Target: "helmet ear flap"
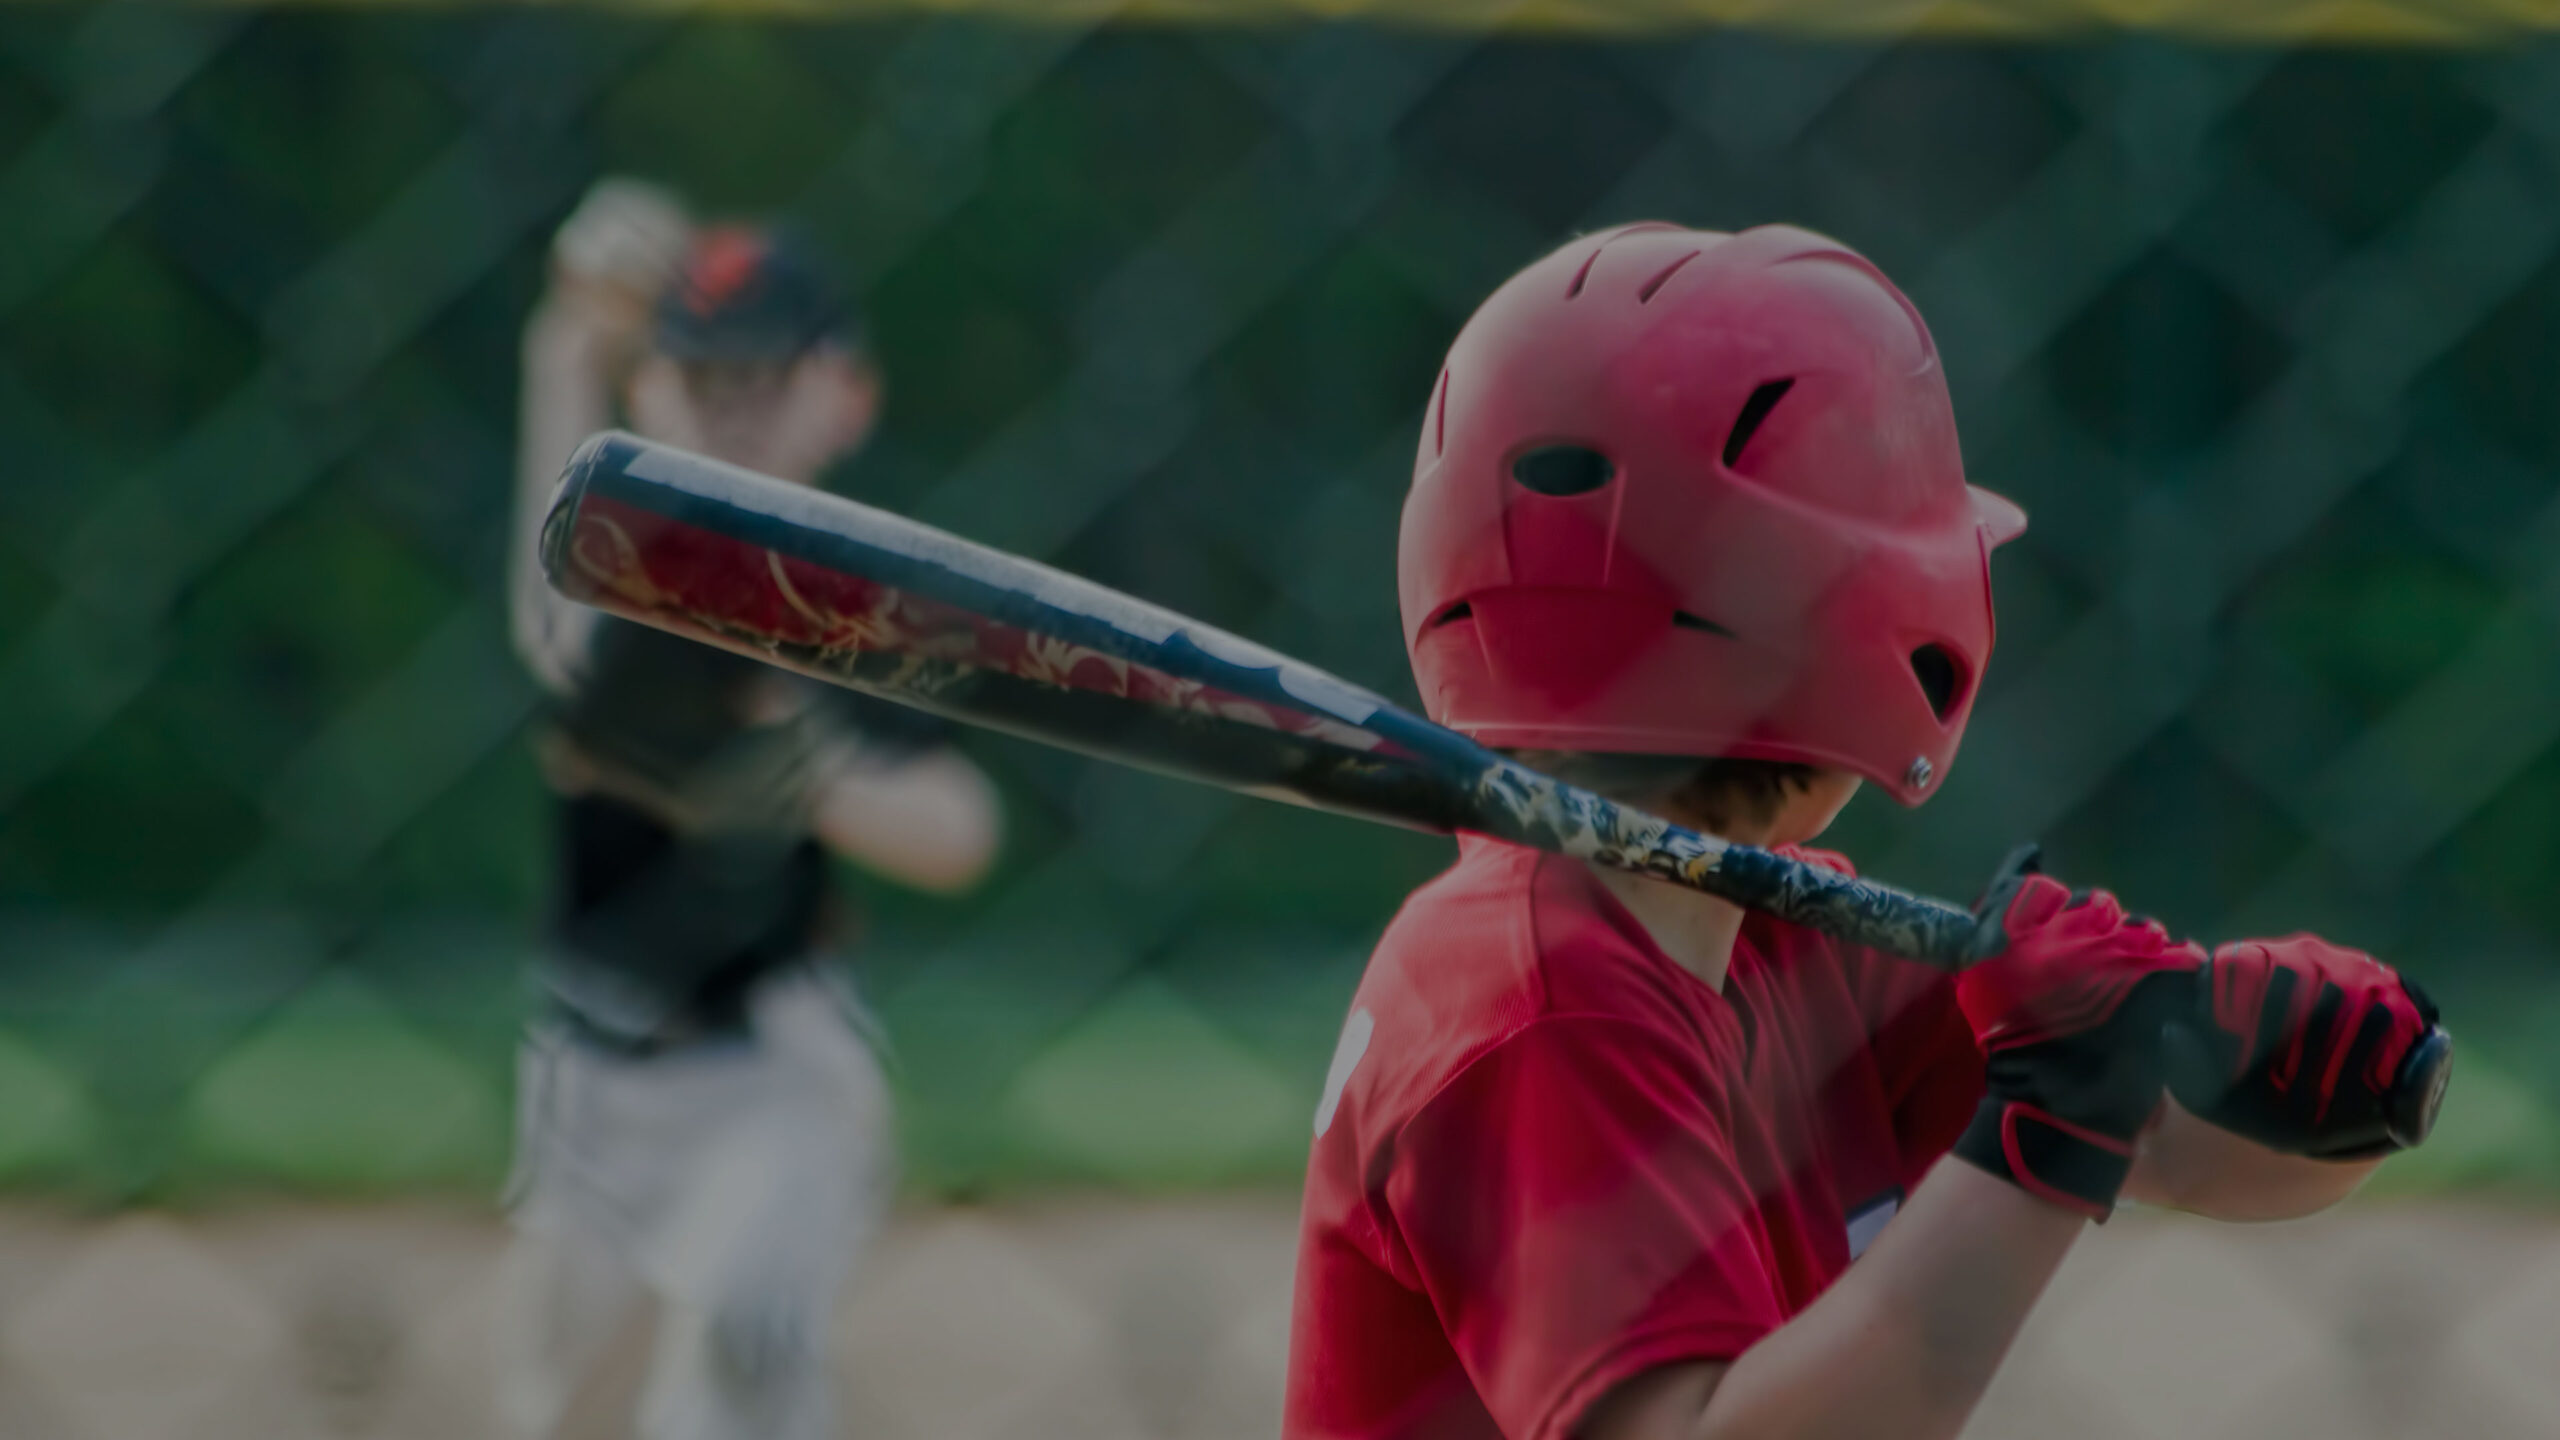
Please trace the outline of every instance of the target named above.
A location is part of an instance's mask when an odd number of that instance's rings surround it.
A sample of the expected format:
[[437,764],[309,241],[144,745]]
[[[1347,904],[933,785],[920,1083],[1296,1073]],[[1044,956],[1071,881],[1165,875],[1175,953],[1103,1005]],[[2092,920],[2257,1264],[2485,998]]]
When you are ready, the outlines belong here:
[[1471,602],[1476,634],[1466,637],[1479,645],[1489,677],[1508,693],[1534,695],[1559,711],[1574,711],[1641,670],[1644,661],[1672,629],[1669,612],[1645,597],[1587,589],[1512,587],[1478,594]]

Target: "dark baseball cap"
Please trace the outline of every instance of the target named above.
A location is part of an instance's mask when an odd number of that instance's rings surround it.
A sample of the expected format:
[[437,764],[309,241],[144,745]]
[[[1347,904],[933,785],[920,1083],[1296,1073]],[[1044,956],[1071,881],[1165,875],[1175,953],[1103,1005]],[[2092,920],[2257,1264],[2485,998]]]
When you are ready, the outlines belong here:
[[655,315],[655,347],[680,362],[788,362],[823,341],[858,344],[858,321],[842,292],[795,238],[783,233],[737,224],[702,229],[690,244],[679,271],[660,298]]

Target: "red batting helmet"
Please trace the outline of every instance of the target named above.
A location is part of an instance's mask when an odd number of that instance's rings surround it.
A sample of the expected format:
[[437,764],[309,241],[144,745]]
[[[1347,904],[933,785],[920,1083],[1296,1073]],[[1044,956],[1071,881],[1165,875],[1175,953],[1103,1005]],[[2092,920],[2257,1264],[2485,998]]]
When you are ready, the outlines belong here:
[[1773,759],[1846,768],[1917,804],[1952,763],[1993,641],[1988,552],[2025,528],[2016,505],[1966,483],[1942,368],[1918,311],[1871,263],[1831,239],[1776,225],[1728,235],[1647,223],[1580,238],[1522,271],[1485,302],[1454,342],[1427,415],[1400,536],[1399,577],[1405,638],[1428,714],[1494,747]]

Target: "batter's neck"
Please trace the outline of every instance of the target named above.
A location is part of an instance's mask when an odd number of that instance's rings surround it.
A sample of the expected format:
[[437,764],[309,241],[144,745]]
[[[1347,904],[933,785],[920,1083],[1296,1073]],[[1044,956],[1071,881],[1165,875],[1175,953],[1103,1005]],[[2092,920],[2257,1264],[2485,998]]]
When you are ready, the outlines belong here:
[[1715,897],[1596,864],[1591,868],[1602,884],[1629,911],[1666,955],[1720,994],[1745,912],[1741,908]]

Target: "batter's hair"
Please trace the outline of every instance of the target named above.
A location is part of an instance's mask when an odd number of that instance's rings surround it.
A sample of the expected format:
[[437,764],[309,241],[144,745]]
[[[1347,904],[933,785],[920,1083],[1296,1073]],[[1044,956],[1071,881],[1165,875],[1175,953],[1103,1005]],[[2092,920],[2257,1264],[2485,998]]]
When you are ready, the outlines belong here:
[[1616,801],[1669,813],[1666,817],[1699,822],[1712,832],[1725,833],[1738,828],[1757,829],[1772,824],[1790,793],[1808,790],[1819,772],[1812,765],[1768,760],[1525,750],[1508,752],[1525,764]]

